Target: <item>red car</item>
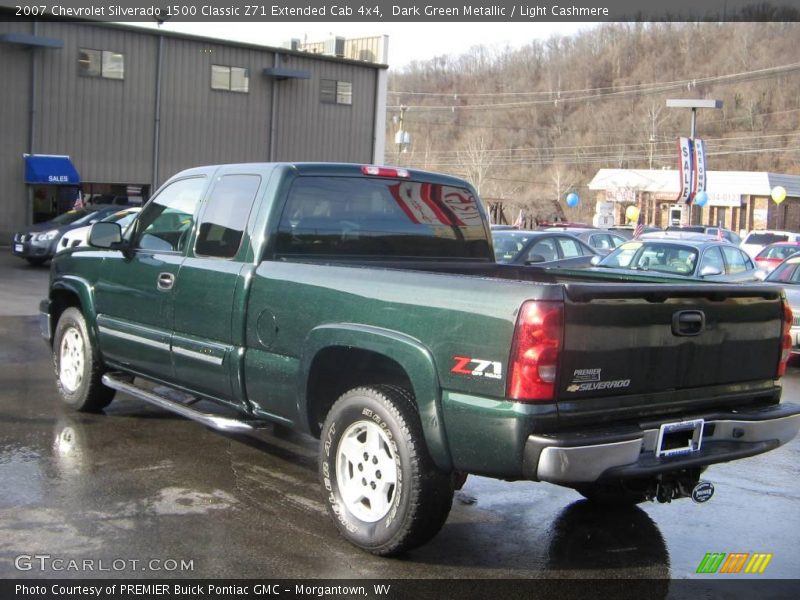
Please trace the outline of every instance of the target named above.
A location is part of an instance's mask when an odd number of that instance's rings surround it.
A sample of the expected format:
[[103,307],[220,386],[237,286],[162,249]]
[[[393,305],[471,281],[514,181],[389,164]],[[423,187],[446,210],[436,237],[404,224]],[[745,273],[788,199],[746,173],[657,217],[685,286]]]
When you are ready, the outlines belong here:
[[766,246],[755,258],[758,267],[766,269],[767,272],[770,272],[778,266],[782,261],[790,256],[800,252],[800,242],[778,242]]

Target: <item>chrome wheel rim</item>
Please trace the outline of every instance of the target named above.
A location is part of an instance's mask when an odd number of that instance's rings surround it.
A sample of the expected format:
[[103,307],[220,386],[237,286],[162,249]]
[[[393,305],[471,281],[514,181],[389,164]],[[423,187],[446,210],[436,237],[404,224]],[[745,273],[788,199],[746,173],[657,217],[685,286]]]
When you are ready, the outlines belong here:
[[85,361],[85,348],[83,338],[77,327],[71,326],[67,328],[62,337],[59,352],[59,379],[62,386],[70,393],[75,392],[81,385],[83,378],[83,373]]
[[395,450],[386,432],[378,425],[371,421],[358,421],[347,428],[339,442],[336,455],[337,483],[341,499],[346,508],[358,519],[365,522],[377,522],[388,514],[394,502],[397,488],[397,464]]

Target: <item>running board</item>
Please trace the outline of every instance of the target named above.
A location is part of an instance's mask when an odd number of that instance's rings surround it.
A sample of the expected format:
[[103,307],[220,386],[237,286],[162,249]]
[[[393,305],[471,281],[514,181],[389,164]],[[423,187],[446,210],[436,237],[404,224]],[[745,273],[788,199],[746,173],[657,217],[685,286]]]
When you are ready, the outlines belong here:
[[219,431],[236,433],[249,432],[256,430],[258,426],[246,421],[196,410],[182,403],[169,399],[145,389],[139,387],[130,382],[129,376],[119,373],[107,373],[102,376],[102,383],[108,387],[120,391],[156,406],[203,424]]

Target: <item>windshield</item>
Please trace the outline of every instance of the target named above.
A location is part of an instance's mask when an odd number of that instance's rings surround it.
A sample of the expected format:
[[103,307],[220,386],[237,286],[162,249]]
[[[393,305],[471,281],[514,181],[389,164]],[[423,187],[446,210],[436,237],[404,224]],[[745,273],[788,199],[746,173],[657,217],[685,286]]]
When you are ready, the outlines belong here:
[[649,271],[672,274],[682,276],[691,276],[694,272],[697,261],[698,251],[694,248],[688,246],[655,242],[627,242],[612,252],[598,263],[598,267]]
[[762,258],[783,260],[794,254],[798,253],[800,250],[800,245],[779,245],[775,246],[769,246],[760,252],[757,258]]
[[772,282],[778,282],[784,284],[800,285],[800,258],[792,258],[781,264],[769,274],[765,281]]
[[88,209],[82,209],[78,210],[71,210],[52,219],[49,223],[56,225],[61,225],[72,224],[94,213],[95,211]]

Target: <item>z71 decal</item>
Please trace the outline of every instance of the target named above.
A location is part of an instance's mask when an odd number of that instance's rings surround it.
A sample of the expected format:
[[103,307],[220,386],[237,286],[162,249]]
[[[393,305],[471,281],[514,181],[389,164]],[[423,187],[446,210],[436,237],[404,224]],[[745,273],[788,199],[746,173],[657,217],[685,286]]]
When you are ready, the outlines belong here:
[[493,361],[478,359],[470,357],[454,356],[455,365],[451,368],[451,372],[455,374],[500,379],[502,376],[502,364],[497,361]]

